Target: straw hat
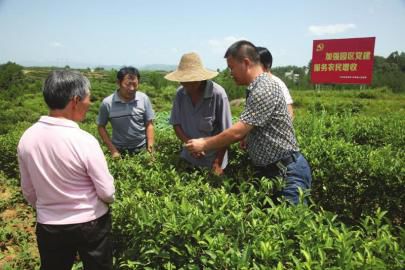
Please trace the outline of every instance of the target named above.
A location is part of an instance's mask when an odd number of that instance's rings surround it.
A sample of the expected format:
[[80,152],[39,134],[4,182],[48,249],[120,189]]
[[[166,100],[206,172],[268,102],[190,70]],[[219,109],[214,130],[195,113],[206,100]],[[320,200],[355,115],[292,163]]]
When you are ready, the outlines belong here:
[[171,81],[184,82],[200,81],[207,80],[213,78],[218,75],[218,72],[211,71],[204,68],[202,62],[200,58],[197,53],[191,52],[193,53],[187,53],[183,55],[178,66],[176,70],[166,75],[164,78]]

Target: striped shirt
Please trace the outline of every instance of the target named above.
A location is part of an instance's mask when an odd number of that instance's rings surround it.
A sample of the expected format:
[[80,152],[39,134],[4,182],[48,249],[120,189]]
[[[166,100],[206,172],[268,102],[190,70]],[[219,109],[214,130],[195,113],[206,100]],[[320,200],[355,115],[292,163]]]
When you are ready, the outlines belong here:
[[112,127],[112,142],[117,148],[124,149],[131,149],[143,147],[146,143],[146,123],[149,121],[154,119],[154,112],[152,108],[152,105],[147,95],[139,91],[136,91],[134,99],[128,102],[126,102],[121,99],[116,91],[111,95],[105,98],[101,104],[97,120],[97,124],[101,126],[106,126],[109,121]]

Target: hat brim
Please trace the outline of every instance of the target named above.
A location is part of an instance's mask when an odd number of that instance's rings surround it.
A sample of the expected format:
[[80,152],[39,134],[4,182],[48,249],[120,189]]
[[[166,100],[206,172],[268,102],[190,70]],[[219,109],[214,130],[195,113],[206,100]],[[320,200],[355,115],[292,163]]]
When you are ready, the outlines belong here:
[[181,70],[177,70],[170,73],[169,73],[163,77],[166,79],[172,81],[183,82],[202,81],[206,80],[211,79],[218,75],[218,72],[216,72],[204,69],[197,72],[195,71],[189,72],[191,71]]

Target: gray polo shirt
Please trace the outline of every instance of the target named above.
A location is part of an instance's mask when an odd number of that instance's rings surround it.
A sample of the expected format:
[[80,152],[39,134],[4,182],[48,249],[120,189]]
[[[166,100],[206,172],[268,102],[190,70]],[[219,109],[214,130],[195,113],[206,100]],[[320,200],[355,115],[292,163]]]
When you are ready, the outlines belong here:
[[[170,124],[175,125],[180,125],[187,136],[191,138],[197,138],[213,136],[232,126],[232,117],[228,98],[224,89],[219,85],[212,81],[208,80],[204,91],[203,98],[194,107],[192,103],[191,98],[183,87],[180,87],[177,91],[170,117]],[[201,159],[195,159],[184,147],[181,153],[181,157],[185,159],[192,164],[196,166],[202,166],[211,168],[216,155],[216,151],[212,151],[206,152],[206,156]],[[228,160],[226,152],[222,164],[222,168],[225,168]]]
[[154,119],[154,113],[151,102],[146,94],[139,91],[136,91],[134,99],[128,102],[123,101],[118,94],[116,90],[113,94],[105,98],[101,104],[97,120],[97,124],[101,126],[106,126],[109,121],[112,127],[112,142],[117,148],[124,149],[138,148],[144,146],[146,143],[146,132],[145,128],[147,122]]

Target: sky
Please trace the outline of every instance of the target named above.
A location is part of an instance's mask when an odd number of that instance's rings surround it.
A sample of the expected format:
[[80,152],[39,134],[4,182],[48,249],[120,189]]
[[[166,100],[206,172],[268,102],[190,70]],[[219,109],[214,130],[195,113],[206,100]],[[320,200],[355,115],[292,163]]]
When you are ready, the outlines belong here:
[[210,69],[223,69],[227,66],[223,55],[230,44],[241,39],[246,39],[258,46],[267,47],[273,54],[273,66],[307,66],[312,56],[312,40],[364,37],[376,37],[375,55],[386,57],[395,50],[405,52],[405,0],[280,0],[276,1],[272,0],[203,0],[199,1],[187,0],[117,0],[113,1],[101,0],[70,0],[66,1],[48,0],[0,0],[0,64],[10,61],[26,66],[47,66],[52,65],[78,67],[116,66],[131,65],[137,67],[156,64],[177,65],[182,55],[188,52],[197,52],[202,59],[204,66]]

